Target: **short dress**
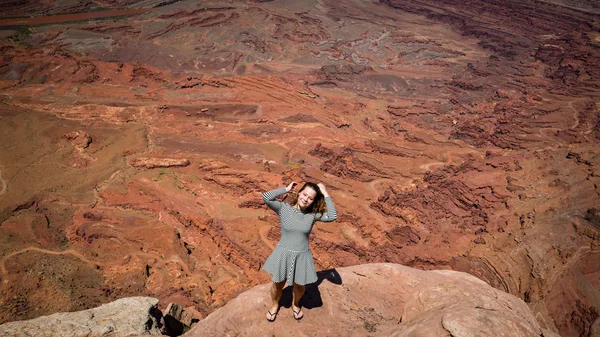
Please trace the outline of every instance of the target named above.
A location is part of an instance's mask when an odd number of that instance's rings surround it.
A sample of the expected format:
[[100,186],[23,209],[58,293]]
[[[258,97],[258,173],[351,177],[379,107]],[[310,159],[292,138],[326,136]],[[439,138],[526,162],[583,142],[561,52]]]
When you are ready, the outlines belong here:
[[286,193],[286,187],[273,190],[263,193],[263,199],[267,205],[279,214],[281,229],[281,237],[279,242],[276,247],[266,261],[262,268],[273,276],[272,281],[277,283],[286,280],[286,285],[291,285],[295,283],[299,285],[304,285],[316,282],[317,278],[313,257],[308,244],[308,239],[314,223],[317,221],[330,222],[336,220],[337,216],[335,207],[330,197],[324,197],[327,210],[326,213],[305,213],[287,203],[275,200],[278,196]]

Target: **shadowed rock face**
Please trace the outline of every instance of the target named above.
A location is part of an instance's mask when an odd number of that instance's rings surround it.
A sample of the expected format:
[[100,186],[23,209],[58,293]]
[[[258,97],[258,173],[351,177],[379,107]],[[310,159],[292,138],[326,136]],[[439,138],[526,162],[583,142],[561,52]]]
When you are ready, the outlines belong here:
[[84,1],[72,6],[56,1],[15,1],[2,3],[2,16],[71,14],[67,17],[28,18],[26,22],[0,20],[0,89],[0,322],[32,318],[62,310],[80,310],[126,296],[149,295],[160,299],[161,306],[174,301],[207,315],[250,287],[270,280],[260,267],[279,238],[277,217],[263,206],[259,193],[295,181],[324,181],[338,207],[339,221],[315,226],[310,242],[318,269],[390,261],[422,269],[452,269],[471,273],[493,286],[525,300],[542,328],[568,336],[588,336],[598,325],[600,302],[600,226],[597,219],[600,199],[599,7],[592,1],[223,1]]

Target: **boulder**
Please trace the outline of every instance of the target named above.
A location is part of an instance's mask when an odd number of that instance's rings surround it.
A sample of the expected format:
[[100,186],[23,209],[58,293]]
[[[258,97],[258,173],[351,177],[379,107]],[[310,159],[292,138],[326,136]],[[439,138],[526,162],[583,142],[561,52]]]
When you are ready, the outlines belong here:
[[96,308],[75,312],[58,313],[29,320],[11,322],[0,325],[0,337],[19,337],[42,336],[65,337],[99,337],[103,336],[118,337],[146,335],[161,335],[159,327],[160,312],[157,308],[158,299],[149,297],[133,297],[129,298],[123,298]]
[[191,312],[185,310],[179,303],[173,302],[168,305],[163,318],[165,327],[164,331],[171,336],[178,336],[189,330],[192,324],[193,320],[193,316]]

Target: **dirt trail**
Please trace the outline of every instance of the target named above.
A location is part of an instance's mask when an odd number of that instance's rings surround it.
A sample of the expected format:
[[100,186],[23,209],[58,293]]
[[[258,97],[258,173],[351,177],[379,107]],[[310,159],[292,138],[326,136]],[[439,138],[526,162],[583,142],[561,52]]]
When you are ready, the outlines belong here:
[[272,226],[268,225],[269,226],[263,226],[259,228],[259,235],[261,239],[270,249],[274,249],[275,248],[267,237],[268,233],[268,232]]
[[377,184],[387,182],[394,182],[394,180],[393,179],[385,178],[381,178],[379,179],[375,179],[370,182],[369,183],[368,185],[370,190],[373,192],[373,196],[374,198],[378,198],[381,194],[381,190],[380,192],[376,187]]
[[46,16],[30,18],[20,18],[0,19],[0,27],[13,26],[18,26],[41,25],[48,24],[69,22],[85,20],[105,18],[110,17],[143,14],[153,10],[149,8],[143,8],[139,9],[113,10],[104,11],[90,12],[71,14],[66,14]]
[[[0,259],[0,273],[4,279],[8,273],[5,266],[6,261],[10,258],[19,254],[30,251],[35,251],[48,254],[55,255],[62,255],[69,254],[74,256],[87,263],[100,267],[106,264],[92,261],[88,259],[80,253],[72,249],[69,249],[61,252],[35,247],[28,247],[23,249],[9,254]],[[193,274],[192,273],[188,266],[179,256],[174,256],[168,260],[162,259],[165,265],[169,263],[176,263],[182,266],[182,270],[189,275]],[[145,256],[153,258],[158,258],[157,254],[146,253],[144,252],[140,252],[132,255],[141,256]]]
[[[567,144],[566,142],[558,140],[554,137],[547,134],[546,131],[550,131],[556,133],[567,130],[574,130],[579,126],[580,122],[578,115],[578,111],[572,106],[573,100],[567,103],[567,107],[573,110],[573,115],[574,121],[572,126],[567,129],[563,128],[555,128],[551,127],[545,128],[539,128],[539,134],[548,139],[556,143],[560,147]],[[554,147],[547,147],[544,149],[551,149]]]
[[7,188],[7,184],[3,178],[2,179],[1,169],[0,171],[0,196],[6,193]]
[[570,101],[567,106],[573,110],[573,116],[575,120],[573,125],[570,127],[568,128],[572,130],[579,126],[580,122],[578,115],[578,111],[572,106],[572,103],[575,101]]
[[30,251],[35,251],[48,254],[55,255],[60,255],[69,254],[74,256],[87,263],[97,266],[102,266],[104,265],[93,261],[88,259],[80,253],[72,249],[66,250],[61,252],[57,251],[54,251],[36,247],[27,247],[27,248],[11,253],[3,257],[0,261],[0,272],[4,280],[8,272],[6,269],[5,264],[8,259],[19,254]]

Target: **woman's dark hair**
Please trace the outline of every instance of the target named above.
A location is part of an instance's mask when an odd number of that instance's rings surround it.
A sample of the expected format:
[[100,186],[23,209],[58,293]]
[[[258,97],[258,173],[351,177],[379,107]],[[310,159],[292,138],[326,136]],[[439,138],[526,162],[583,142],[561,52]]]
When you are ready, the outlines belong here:
[[317,193],[312,203],[306,210],[307,213],[326,213],[326,208],[323,194],[322,194],[318,185],[312,182],[306,182],[300,189],[296,194],[292,200],[291,205],[296,205],[298,198],[299,193],[303,191],[304,189],[308,187],[312,189]]

